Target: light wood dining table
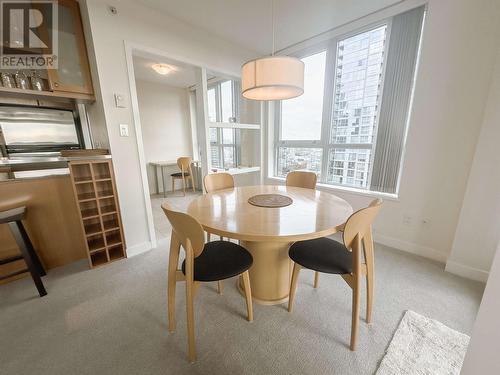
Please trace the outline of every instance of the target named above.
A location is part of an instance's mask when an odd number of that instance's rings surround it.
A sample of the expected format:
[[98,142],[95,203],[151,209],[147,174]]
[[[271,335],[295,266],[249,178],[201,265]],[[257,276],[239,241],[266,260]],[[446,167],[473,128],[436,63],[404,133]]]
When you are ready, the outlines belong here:
[[[293,242],[327,236],[339,231],[353,211],[352,207],[344,200],[332,194],[316,190],[294,187],[262,185],[231,188],[203,195],[192,201],[188,208],[187,212],[198,220],[207,232],[224,237],[240,240],[241,245],[251,253],[254,260],[249,272],[254,302],[267,305],[275,305],[288,301],[292,265],[288,255],[288,249]],[[261,194],[278,194],[290,197],[294,201],[288,206],[279,208],[259,207],[249,204],[248,198]]]

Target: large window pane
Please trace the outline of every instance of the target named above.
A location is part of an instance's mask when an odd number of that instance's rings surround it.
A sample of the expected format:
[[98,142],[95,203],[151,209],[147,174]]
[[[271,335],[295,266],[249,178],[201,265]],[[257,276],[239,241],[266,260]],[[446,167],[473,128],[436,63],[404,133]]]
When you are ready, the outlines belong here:
[[212,88],[207,91],[208,109],[208,118],[210,122],[216,122],[217,118],[216,113],[217,113],[216,106],[216,88]]
[[342,149],[336,148],[334,149],[330,149],[328,157],[327,183],[332,184],[336,184],[353,187],[362,188],[367,188],[369,181],[369,175],[371,168],[371,149]]
[[229,80],[221,83],[220,87],[221,91],[221,104],[222,118],[222,122],[231,122],[230,120],[233,116],[233,100],[232,81]]
[[318,140],[321,138],[322,116],[326,58],[326,50],[302,59],[305,65],[304,88],[304,94],[296,98],[286,100],[281,102],[281,140]]
[[280,147],[278,151],[278,166],[277,175],[284,178],[290,171],[299,170],[305,170],[314,171],[320,178],[321,169],[322,149],[318,148],[302,148]]
[[215,145],[216,146],[211,146],[211,163],[213,168],[222,168],[220,157],[220,150],[219,146]]
[[224,168],[236,168],[234,151],[235,150],[234,146],[224,146],[223,149],[224,164]]
[[376,130],[376,114],[379,103],[380,87],[383,68],[385,40],[386,34],[386,25],[342,40],[337,43],[337,58],[335,70],[335,79],[332,122],[330,143],[343,144],[373,144]]
[[231,128],[222,128],[222,139],[224,144],[234,144],[234,135],[235,130]]
[[218,128],[209,128],[210,143],[217,143],[218,141]]

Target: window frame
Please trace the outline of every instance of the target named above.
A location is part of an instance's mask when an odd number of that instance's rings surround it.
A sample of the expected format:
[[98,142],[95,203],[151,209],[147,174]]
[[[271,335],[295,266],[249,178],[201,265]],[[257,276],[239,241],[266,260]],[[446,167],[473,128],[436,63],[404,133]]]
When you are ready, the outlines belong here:
[[213,143],[210,137],[210,147],[218,147],[218,162],[219,166],[212,165],[212,157],[210,157],[210,164],[212,168],[226,169],[224,158],[224,148],[232,148],[234,157],[234,167],[238,167],[240,160],[240,155],[241,149],[239,133],[236,128],[231,128],[233,133],[232,139],[232,143],[223,143],[223,135],[222,133],[224,128],[219,126],[210,126],[211,123],[218,124],[222,123],[222,101],[221,84],[228,81],[231,82],[232,102],[232,110],[233,116],[237,121],[239,118],[239,90],[239,82],[229,78],[227,79],[221,79],[207,85],[207,91],[215,88],[215,97],[216,119],[215,123],[210,121],[209,122],[209,129],[216,129],[217,133],[217,141]]
[[[310,140],[290,141],[282,140],[281,133],[282,124],[281,119],[281,101],[274,101],[274,138],[273,153],[274,157],[272,177],[281,178],[278,173],[279,167],[279,147],[302,148],[322,148],[322,156],[319,183],[324,185],[350,189],[358,189],[364,191],[378,193],[370,189],[373,170],[373,160],[375,153],[379,117],[386,73],[388,50],[390,43],[392,16],[338,35],[330,39],[300,50],[290,55],[300,59],[325,51],[326,53],[321,134],[320,140]],[[330,143],[333,117],[334,91],[336,79],[337,42],[386,25],[386,36],[380,83],[380,99],[375,114],[376,120],[372,143],[363,144],[359,143],[349,144]],[[328,171],[328,162],[330,151],[336,149],[371,149],[367,188],[347,185],[327,181]],[[360,122],[360,133],[362,124]]]

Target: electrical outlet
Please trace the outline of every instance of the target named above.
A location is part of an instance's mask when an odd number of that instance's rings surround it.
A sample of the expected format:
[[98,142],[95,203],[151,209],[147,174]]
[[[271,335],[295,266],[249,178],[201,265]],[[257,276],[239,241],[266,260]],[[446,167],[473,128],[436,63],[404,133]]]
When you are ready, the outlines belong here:
[[120,136],[123,137],[128,137],[129,135],[129,129],[127,124],[120,124],[119,128],[120,130]]

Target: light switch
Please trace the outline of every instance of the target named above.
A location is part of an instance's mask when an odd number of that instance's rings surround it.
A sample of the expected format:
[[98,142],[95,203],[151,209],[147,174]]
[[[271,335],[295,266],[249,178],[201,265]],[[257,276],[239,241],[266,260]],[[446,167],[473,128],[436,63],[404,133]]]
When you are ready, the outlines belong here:
[[116,93],[114,94],[115,102],[115,106],[118,108],[126,108],[126,104],[125,97],[123,94]]
[[128,137],[129,135],[129,129],[127,124],[120,124],[119,129],[120,127],[120,136],[123,137]]

